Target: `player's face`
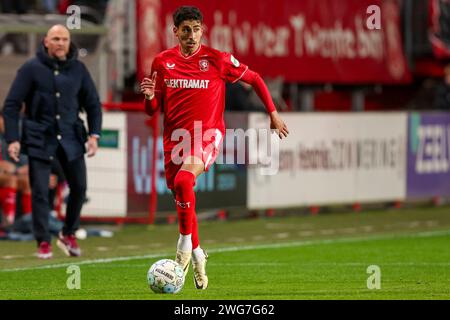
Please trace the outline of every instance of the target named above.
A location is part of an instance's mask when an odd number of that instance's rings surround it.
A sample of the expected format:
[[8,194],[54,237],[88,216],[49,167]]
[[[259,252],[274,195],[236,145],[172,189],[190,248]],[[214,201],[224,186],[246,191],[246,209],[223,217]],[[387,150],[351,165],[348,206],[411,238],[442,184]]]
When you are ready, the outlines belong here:
[[183,52],[190,53],[194,52],[199,47],[203,33],[202,25],[200,21],[194,20],[186,20],[181,23],[178,27],[174,27],[174,31],[179,41],[182,48]]
[[50,29],[44,41],[45,46],[47,49],[49,56],[62,60],[66,59],[66,57],[69,51],[70,43],[70,35],[67,29],[60,27],[57,27]]

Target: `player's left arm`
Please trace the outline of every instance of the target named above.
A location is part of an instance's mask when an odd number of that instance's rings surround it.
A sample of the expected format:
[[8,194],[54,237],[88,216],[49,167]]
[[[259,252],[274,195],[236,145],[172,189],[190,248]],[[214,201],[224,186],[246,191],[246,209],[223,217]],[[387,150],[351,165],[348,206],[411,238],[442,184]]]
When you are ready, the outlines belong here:
[[258,73],[251,70],[247,69],[242,76],[240,80],[247,83],[251,85],[265,106],[268,113],[270,117],[270,128],[277,130],[279,138],[287,137],[289,133],[287,126],[281,118],[276,109],[269,91],[266,85],[261,77]]

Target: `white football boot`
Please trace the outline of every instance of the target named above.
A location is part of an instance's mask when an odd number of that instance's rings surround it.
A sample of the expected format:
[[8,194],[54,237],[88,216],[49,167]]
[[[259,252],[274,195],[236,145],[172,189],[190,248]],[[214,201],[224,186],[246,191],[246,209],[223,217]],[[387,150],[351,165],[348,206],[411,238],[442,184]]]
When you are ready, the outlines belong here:
[[192,261],[193,266],[194,278],[194,282],[197,289],[201,289],[202,290],[207,289],[208,285],[208,278],[206,274],[206,264],[208,257],[207,252],[203,249],[202,248],[204,255],[204,259],[203,259],[199,261]]
[[182,267],[184,272],[184,274],[185,278],[187,274],[189,269],[190,259],[191,261],[192,252],[190,251],[185,251],[177,250],[176,255],[175,261]]

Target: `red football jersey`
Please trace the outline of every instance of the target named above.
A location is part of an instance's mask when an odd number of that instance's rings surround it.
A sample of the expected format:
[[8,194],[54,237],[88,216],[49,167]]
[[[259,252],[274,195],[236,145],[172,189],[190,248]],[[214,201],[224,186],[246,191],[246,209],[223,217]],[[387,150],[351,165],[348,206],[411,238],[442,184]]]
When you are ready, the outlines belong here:
[[225,106],[225,82],[237,82],[249,68],[237,60],[229,53],[224,53],[201,44],[197,51],[187,57],[183,56],[179,46],[164,51],[155,57],[152,66],[152,73],[157,72],[155,96],[164,114],[164,150],[169,151],[180,142],[171,140],[172,131],[181,128],[188,130],[193,137],[194,129],[194,121],[201,121],[203,134],[207,129],[219,129],[224,136],[225,128],[223,117]]

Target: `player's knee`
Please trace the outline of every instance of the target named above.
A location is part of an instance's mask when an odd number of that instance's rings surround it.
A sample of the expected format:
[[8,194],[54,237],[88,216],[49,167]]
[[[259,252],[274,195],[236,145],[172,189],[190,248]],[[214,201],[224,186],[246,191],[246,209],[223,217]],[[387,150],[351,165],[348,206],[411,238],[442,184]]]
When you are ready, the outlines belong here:
[[10,175],[6,180],[6,187],[8,187],[12,188],[17,189],[18,185],[18,180],[17,176],[13,175]]
[[29,179],[28,175],[19,174],[17,177],[18,183],[21,184],[25,185],[29,185]]
[[14,174],[14,173],[16,170],[16,166],[12,163],[7,161],[1,160],[0,161],[0,171],[5,173],[8,174]]
[[19,167],[17,170],[18,175],[21,176],[28,177],[29,168],[28,165],[24,165],[24,166]]
[[180,170],[177,174],[174,181],[174,190],[176,194],[180,195],[191,188],[193,188],[195,182],[195,178],[194,174],[188,171],[182,170]]

